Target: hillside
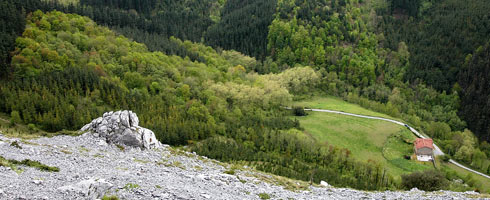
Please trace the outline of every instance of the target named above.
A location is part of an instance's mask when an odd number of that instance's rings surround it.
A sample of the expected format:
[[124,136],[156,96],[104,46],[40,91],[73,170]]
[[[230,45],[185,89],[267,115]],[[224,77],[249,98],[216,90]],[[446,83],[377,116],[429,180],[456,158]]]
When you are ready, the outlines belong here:
[[[445,189],[460,191],[472,190],[486,192],[488,183],[460,172],[441,160],[453,159],[479,172],[490,174],[490,146],[485,135],[488,124],[487,93],[488,39],[485,10],[487,2],[473,0],[466,4],[452,0],[435,1],[375,0],[331,1],[269,0],[265,1],[207,0],[168,1],[164,0],[28,0],[22,1],[0,0],[3,16],[0,22],[0,130],[10,137],[32,138],[37,136],[76,135],[82,126],[110,110],[130,110],[139,115],[139,123],[153,131],[160,142],[224,162],[245,165],[261,172],[317,184],[323,180],[336,187],[347,187],[362,190],[409,190],[415,187],[431,191]],[[321,113],[300,117],[301,106],[330,109],[395,119],[422,132],[433,140],[447,155],[437,160],[436,170],[428,171],[432,167],[403,159],[410,153],[413,136],[404,129],[389,123]],[[454,28],[454,32],[446,31],[445,26]],[[458,49],[446,55],[448,48]]]
[[[382,19],[378,24],[378,32],[383,33],[385,40],[381,42],[382,45],[391,49],[397,49],[400,43],[405,43],[411,55],[405,77],[412,82],[419,80],[441,91],[458,92],[461,98],[461,106],[459,110],[459,115],[468,122],[469,128],[479,137],[483,140],[489,141],[490,137],[489,128],[488,98],[488,94],[475,91],[479,84],[466,78],[468,75],[477,77],[486,73],[483,69],[469,71],[465,65],[476,51],[484,47],[489,42],[490,26],[488,12],[490,5],[489,1],[479,0],[462,1],[452,0],[437,1],[425,0],[415,1],[410,5],[400,0],[389,0],[387,8],[376,10]],[[483,66],[489,61],[487,56],[478,64],[471,64]],[[482,99],[484,103],[473,103],[474,99]],[[488,85],[488,80],[480,82]]]
[[[316,142],[297,136],[298,122],[290,119],[288,112],[280,107],[291,99],[290,91],[296,93],[306,92],[318,81],[316,73],[309,67],[296,68],[272,75],[245,74],[246,63],[233,65],[226,59],[229,54],[234,62],[251,59],[237,53],[218,53],[209,47],[189,42],[176,41],[207,59],[207,63],[200,63],[174,56],[168,56],[160,52],[149,52],[145,46],[115,34],[106,28],[100,27],[86,17],[58,12],[43,13],[37,10],[27,20],[27,27],[22,37],[16,40],[17,49],[12,61],[14,79],[0,86],[1,111],[11,114],[12,124],[22,123],[48,131],[77,130],[91,119],[110,109],[127,109],[140,113],[140,123],[153,130],[160,141],[173,145],[191,145],[191,149],[201,155],[225,161],[245,161],[261,170],[301,180],[311,180],[311,174],[305,172],[315,168],[314,182],[328,181],[333,185],[367,189],[374,189],[393,186],[389,176],[365,176],[366,171],[383,170],[364,162],[360,162],[328,147],[310,148]],[[378,184],[366,184],[377,180]]]
[[[368,192],[349,189],[318,185],[309,186],[306,182],[292,180],[256,171],[245,166],[226,164],[167,146],[157,149],[144,151],[137,149],[122,149],[89,135],[75,137],[71,136],[59,136],[52,138],[42,138],[26,141],[21,141],[0,135],[0,153],[7,159],[22,159],[41,160],[45,164],[59,167],[59,172],[44,172],[34,168],[19,165],[11,168],[0,165],[0,173],[4,180],[0,184],[0,198],[34,198],[59,199],[117,197],[123,199],[146,199],[150,198],[167,199],[183,198],[212,199],[232,199],[236,198],[251,199],[279,199],[283,198],[306,199],[332,198],[336,199],[373,198],[437,199],[458,198],[474,198],[485,197],[473,192],[459,193],[445,191],[428,193],[417,190],[406,192]],[[22,150],[10,145],[12,141],[17,141]]]

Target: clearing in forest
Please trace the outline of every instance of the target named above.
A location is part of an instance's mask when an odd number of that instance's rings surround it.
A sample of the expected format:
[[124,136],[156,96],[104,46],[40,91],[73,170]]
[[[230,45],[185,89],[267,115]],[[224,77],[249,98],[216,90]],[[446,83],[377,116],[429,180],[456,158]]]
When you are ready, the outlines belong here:
[[[371,160],[380,163],[385,167],[398,179],[401,174],[409,173],[415,171],[420,171],[433,168],[432,163],[424,163],[406,159],[405,156],[411,156],[413,153],[413,142],[416,138],[409,130],[402,126],[388,122],[379,120],[362,118],[337,114],[317,112],[308,112],[308,116],[300,117],[296,117],[307,134],[322,144],[329,144],[341,148],[345,148],[351,151],[351,156],[359,160],[367,161]],[[357,114],[390,118],[389,116],[362,108],[358,105],[348,103],[340,99],[331,97],[319,97],[295,103],[295,106],[302,106],[311,108],[335,110]]]

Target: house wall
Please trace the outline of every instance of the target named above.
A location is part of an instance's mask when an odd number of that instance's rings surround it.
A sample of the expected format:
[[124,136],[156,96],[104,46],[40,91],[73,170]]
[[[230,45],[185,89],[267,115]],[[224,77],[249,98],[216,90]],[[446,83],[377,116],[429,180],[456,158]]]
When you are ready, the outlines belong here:
[[432,160],[432,156],[430,155],[417,155],[417,160],[420,161],[430,161]]
[[432,151],[433,152],[431,148],[425,147],[421,148],[420,148],[416,150],[416,154],[419,155],[432,155]]

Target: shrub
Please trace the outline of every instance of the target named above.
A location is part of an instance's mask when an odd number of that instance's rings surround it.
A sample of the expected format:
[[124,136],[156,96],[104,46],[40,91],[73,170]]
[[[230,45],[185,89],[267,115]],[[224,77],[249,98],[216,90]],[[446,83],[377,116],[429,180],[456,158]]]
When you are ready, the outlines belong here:
[[450,156],[448,154],[444,154],[446,155],[441,156],[441,158],[444,162],[448,162],[450,160]]
[[304,109],[303,107],[293,107],[293,112],[295,116],[306,116],[307,114]]
[[29,123],[31,124],[27,124],[29,125],[27,126],[29,131],[32,133],[32,132],[36,132],[38,130],[36,126],[34,125],[36,124]]
[[447,185],[448,182],[443,173],[440,172],[435,170],[426,170],[428,171],[420,172],[416,172],[409,174],[402,175],[402,187],[406,189],[418,188],[418,189],[426,191],[434,191],[444,189],[448,184]]
[[11,146],[18,148],[18,149],[22,149],[22,148],[17,141],[13,141],[10,145]]

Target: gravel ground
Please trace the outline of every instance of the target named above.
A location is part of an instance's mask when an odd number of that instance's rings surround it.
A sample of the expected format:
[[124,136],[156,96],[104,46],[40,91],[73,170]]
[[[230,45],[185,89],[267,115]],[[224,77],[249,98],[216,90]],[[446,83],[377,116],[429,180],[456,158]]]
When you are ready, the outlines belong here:
[[[233,176],[224,172],[228,170],[228,165],[190,153],[177,150],[166,145],[156,149],[146,150],[141,150],[137,148],[123,148],[109,144],[104,141],[89,134],[75,137],[71,136],[58,136],[50,138],[42,138],[26,141],[13,138],[6,138],[0,134],[0,155],[7,159],[21,160],[26,159],[35,160],[47,165],[59,167],[60,172],[46,172],[30,167],[20,166],[16,169],[0,166],[0,199],[95,199],[100,198],[104,195],[114,195],[122,199],[260,199],[259,195],[267,195],[274,199],[456,199],[477,198],[481,197],[478,193],[472,192],[460,193],[447,191],[425,192],[415,189],[403,192],[396,191],[370,192],[326,186],[310,186],[306,190],[294,191],[287,190],[283,186],[274,183],[276,177],[249,169],[239,169]],[[9,145],[14,141],[18,141],[22,149]],[[264,178],[271,181],[263,181]]]

